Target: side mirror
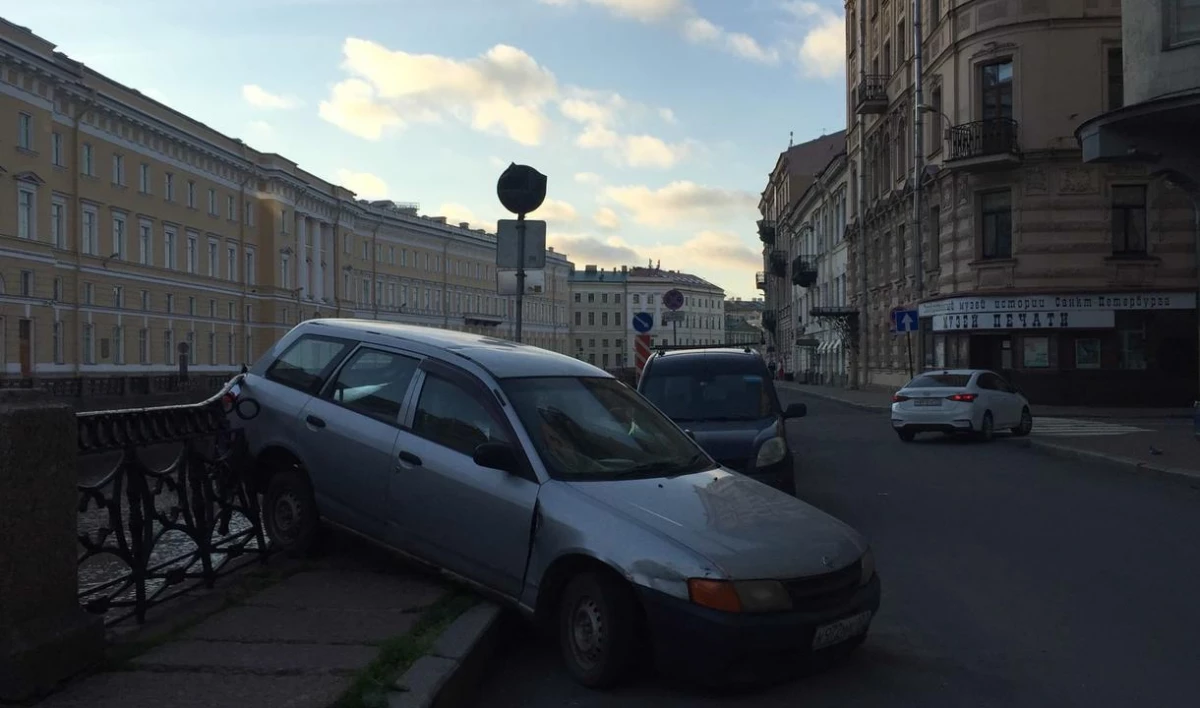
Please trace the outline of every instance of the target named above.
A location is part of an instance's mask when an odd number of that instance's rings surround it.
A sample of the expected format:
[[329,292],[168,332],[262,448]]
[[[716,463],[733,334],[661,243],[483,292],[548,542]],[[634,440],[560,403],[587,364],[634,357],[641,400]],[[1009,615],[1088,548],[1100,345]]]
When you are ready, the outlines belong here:
[[807,416],[807,407],[805,403],[793,403],[788,406],[784,412],[784,418],[786,419],[801,418]]
[[473,454],[473,462],[480,467],[499,470],[510,473],[516,473],[519,468],[519,462],[515,451],[511,445],[504,443],[488,442],[476,447]]

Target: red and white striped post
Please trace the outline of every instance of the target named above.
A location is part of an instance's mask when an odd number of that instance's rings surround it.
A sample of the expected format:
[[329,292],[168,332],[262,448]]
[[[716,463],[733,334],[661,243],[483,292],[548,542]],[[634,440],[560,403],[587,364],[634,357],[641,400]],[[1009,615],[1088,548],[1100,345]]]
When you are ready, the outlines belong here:
[[651,337],[648,333],[638,334],[635,338],[635,363],[637,374],[639,378],[650,355],[651,345]]

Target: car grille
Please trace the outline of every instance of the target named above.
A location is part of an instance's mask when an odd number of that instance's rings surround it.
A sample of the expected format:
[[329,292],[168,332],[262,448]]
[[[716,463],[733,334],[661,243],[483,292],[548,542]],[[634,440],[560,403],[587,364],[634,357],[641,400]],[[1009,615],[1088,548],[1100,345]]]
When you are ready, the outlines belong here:
[[856,561],[850,566],[830,573],[791,580],[784,583],[796,611],[821,611],[835,607],[852,597],[858,588],[861,577],[861,561]]

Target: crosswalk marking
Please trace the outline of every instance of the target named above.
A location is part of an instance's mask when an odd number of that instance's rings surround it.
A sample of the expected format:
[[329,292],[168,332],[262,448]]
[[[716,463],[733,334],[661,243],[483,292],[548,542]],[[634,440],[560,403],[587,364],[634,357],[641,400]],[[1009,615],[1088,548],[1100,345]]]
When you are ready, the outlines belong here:
[[1140,432],[1152,432],[1148,429],[1125,425],[1095,420],[1043,417],[1035,417],[1031,434],[1035,436],[1060,437],[1085,437],[1121,435]]

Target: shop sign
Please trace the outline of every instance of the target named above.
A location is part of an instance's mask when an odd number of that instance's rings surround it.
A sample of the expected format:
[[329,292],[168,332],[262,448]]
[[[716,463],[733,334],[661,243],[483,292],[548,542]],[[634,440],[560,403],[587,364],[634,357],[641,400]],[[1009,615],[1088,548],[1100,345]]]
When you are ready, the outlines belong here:
[[919,308],[920,317],[929,317],[948,314],[1001,313],[1082,311],[1103,311],[1190,310],[1196,308],[1196,295],[1192,293],[1175,293],[1154,292],[1150,293],[1097,293],[1054,295],[991,295],[953,298],[921,304]]
[[1044,312],[989,312],[962,314],[940,314],[932,317],[932,329],[937,332],[987,330],[999,330],[1096,329],[1111,328],[1115,326],[1115,315],[1113,310],[1060,310]]

